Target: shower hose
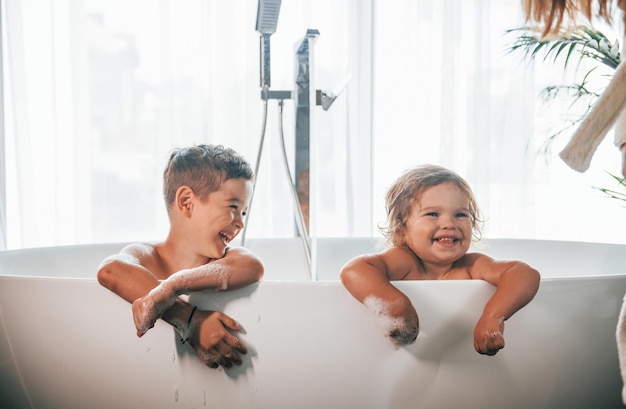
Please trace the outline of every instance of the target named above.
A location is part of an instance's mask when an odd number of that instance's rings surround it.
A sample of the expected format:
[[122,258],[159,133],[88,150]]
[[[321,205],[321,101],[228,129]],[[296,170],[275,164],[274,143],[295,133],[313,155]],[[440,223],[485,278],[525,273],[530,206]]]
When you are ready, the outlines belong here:
[[[310,278],[313,279],[313,273],[311,249],[311,244],[309,241],[305,223],[297,193],[289,166],[285,145],[283,122],[283,115],[284,99],[278,99],[279,115],[279,134],[283,163],[294,205],[294,210],[297,229],[302,241],[308,268]],[[263,99],[263,113],[260,140],[256,160],[254,175],[255,175],[250,202],[246,216],[241,238],[241,245],[244,246],[247,227],[258,178],[259,170],[266,133],[268,110],[268,99]]]

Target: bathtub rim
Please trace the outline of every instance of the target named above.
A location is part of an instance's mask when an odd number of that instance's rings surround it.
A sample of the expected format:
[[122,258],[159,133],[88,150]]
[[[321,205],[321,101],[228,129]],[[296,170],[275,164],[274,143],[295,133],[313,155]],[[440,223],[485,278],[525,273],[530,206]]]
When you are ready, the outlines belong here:
[[[618,243],[606,242],[546,239],[539,239],[508,237],[483,237],[479,240],[473,239],[469,250],[482,251],[481,244],[488,244],[491,242],[528,242],[551,243],[559,243],[577,245],[606,246],[613,247],[622,247],[626,249],[626,243]],[[163,240],[155,239],[145,239],[147,240],[127,241],[106,241],[89,243],[67,244],[62,244],[55,246],[38,246],[7,249],[0,250],[0,255],[7,252],[17,253],[30,251],[58,249],[78,248],[115,247],[123,248],[128,245],[136,243],[147,243],[151,244],[160,242]],[[372,236],[336,237],[330,236],[313,237],[310,240],[324,242],[351,241],[369,241],[376,244],[385,245],[385,237]],[[295,241],[299,242],[302,240],[298,237],[252,237],[247,239],[248,243],[277,241],[278,242]],[[231,243],[233,247],[242,247],[238,236]],[[250,247],[246,244],[245,248]]]
[[[52,278],[95,279],[98,267],[105,257],[114,254],[133,242],[104,242],[96,243],[10,249],[0,251],[0,276]],[[335,247],[342,256],[345,249],[349,249],[342,260],[333,260],[330,268],[327,260],[322,260],[323,254],[318,261],[318,279],[310,280],[307,273],[293,278],[272,274],[272,262],[266,263],[266,274],[263,281],[278,282],[338,282],[340,267],[354,256],[355,249],[361,250],[370,246],[378,246],[381,242],[380,237],[320,237],[313,239],[321,243],[322,250],[331,256],[336,256]],[[516,244],[534,243],[525,250],[546,247],[559,248],[559,252],[571,245],[575,250],[590,245],[592,263],[594,256],[600,257],[620,255],[615,265],[620,265],[621,255],[626,257],[626,244],[552,240],[519,239],[515,238],[484,238],[470,248],[470,252],[481,252],[500,260],[515,259],[514,257],[491,255],[489,250],[512,252]],[[56,258],[76,252],[85,258],[79,262],[84,264],[87,259],[94,273],[87,276],[69,274],[65,275],[59,274],[58,266],[51,269],[52,273],[40,273],[31,257],[40,254],[54,254]],[[545,270],[531,262],[528,263],[539,270],[542,282],[578,279],[615,277],[626,275],[626,268],[623,271],[605,267],[597,274],[591,274],[584,271],[576,273],[567,273],[567,268],[560,270],[551,269],[551,274],[544,274]],[[300,239],[296,238],[251,238],[245,246],[257,254],[276,245],[287,244],[290,249],[302,247]],[[18,272],[21,259],[28,260],[28,265],[24,267],[25,273]],[[298,258],[299,254],[294,254],[296,261],[301,265],[297,268],[305,268],[305,260]],[[42,260],[41,270],[45,270],[45,260]],[[518,260],[529,261],[521,254]],[[94,259],[90,259],[91,254],[81,254],[92,252]],[[279,253],[272,250],[272,256]],[[367,254],[359,251],[355,254]],[[554,264],[554,260],[549,260],[550,264]],[[344,247],[341,243],[350,245]],[[235,241],[233,247],[238,246]],[[498,248],[500,242],[503,246]]]

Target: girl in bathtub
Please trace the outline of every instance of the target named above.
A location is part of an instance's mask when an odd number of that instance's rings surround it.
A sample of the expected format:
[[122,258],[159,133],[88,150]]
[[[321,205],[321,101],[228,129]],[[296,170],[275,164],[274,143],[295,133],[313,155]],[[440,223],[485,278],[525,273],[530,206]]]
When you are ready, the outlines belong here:
[[390,283],[395,280],[441,280],[482,279],[497,287],[495,292],[486,305],[474,329],[474,347],[479,354],[494,355],[504,347],[504,322],[531,300],[539,289],[540,273],[521,261],[497,261],[481,253],[467,253],[473,238],[480,239],[480,219],[479,210],[470,187],[465,180],[455,173],[445,168],[432,165],[423,165],[407,171],[391,185],[386,195],[387,225],[381,229],[391,246],[381,253],[358,256],[347,263],[342,269],[340,275],[342,283],[355,298],[369,308],[377,317],[386,337],[399,346],[414,343],[419,331],[419,320],[415,309],[408,297]]
[[233,150],[219,145],[198,145],[174,150],[164,172],[164,193],[170,224],[169,234],[164,241],[157,243],[139,243],[127,245],[119,254],[108,257],[101,263],[97,276],[99,283],[132,304],[133,317],[138,336],[144,335],[160,318],[172,325],[181,337],[181,341],[192,347],[203,362],[211,368],[229,367],[243,363],[239,355],[247,352],[246,348],[231,331],[240,331],[239,323],[221,312],[198,309],[178,296],[190,292],[210,289],[229,290],[245,286],[261,279],[264,271],[261,260],[245,248],[229,248],[229,243],[243,227],[243,220],[252,190],[253,172],[246,160]]

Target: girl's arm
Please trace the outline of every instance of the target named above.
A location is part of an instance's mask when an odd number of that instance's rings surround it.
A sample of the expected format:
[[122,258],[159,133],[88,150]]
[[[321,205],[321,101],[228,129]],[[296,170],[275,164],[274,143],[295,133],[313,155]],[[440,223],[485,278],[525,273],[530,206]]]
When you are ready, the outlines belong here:
[[370,309],[376,316],[386,336],[397,345],[407,345],[415,341],[419,331],[419,322],[417,314],[409,298],[390,283],[390,279],[395,279],[403,276],[410,271],[410,258],[404,249],[390,249],[383,253],[359,256],[349,261],[341,270],[340,277],[343,284],[353,297]]
[[496,286],[496,290],[485,306],[482,314],[475,328],[474,335],[475,350],[481,354],[494,355],[504,347],[503,333],[504,329],[504,322],[533,299],[539,288],[540,278],[539,272],[523,262],[517,261],[496,261],[485,255],[475,255],[476,259],[471,268],[470,273],[473,278],[482,279]]

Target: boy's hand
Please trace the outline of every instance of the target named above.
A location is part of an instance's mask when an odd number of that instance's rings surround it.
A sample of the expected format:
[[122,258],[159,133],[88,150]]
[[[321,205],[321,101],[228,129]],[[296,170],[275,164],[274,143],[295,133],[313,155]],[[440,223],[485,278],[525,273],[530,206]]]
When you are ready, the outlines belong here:
[[474,330],[474,346],[476,351],[481,354],[492,356],[496,354],[500,349],[504,348],[505,344],[503,335],[504,327],[504,321],[500,319],[483,314],[480,318]]
[[197,310],[193,318],[191,325],[191,335],[187,341],[204,363],[211,368],[215,369],[221,366],[227,368],[231,368],[233,364],[238,365],[242,363],[239,353],[246,354],[247,350],[243,344],[228,330],[239,331],[242,327],[234,320],[221,312],[211,311]]

